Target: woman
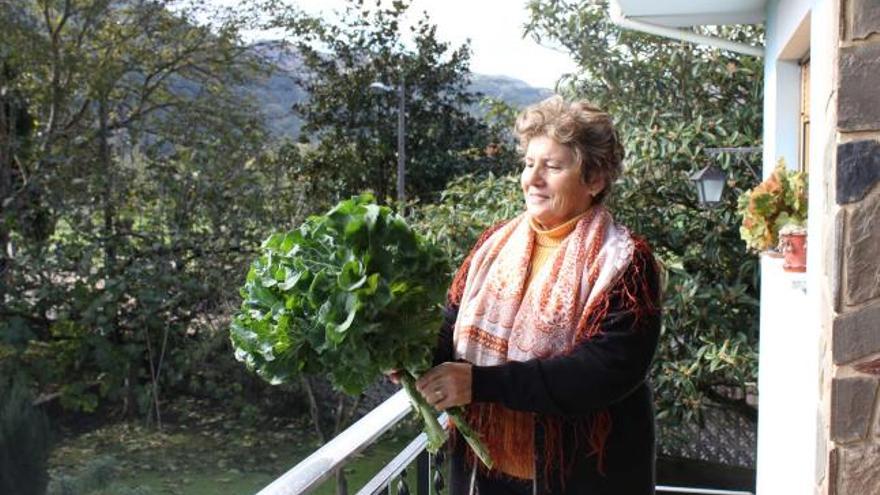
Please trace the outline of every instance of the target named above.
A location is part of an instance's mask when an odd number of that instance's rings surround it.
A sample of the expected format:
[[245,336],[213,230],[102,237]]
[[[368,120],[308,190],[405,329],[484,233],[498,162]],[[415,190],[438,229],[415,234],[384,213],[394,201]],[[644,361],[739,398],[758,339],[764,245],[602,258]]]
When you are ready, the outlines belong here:
[[542,493],[635,495],[654,493],[654,424],[651,392],[647,377],[660,329],[658,270],[647,244],[616,224],[602,203],[622,169],[623,150],[609,116],[586,102],[567,103],[556,95],[525,110],[517,119],[516,130],[525,157],[521,180],[526,212],[484,232],[458,271],[448,293],[446,317],[432,368],[417,383],[418,389],[436,409],[464,405],[470,422],[481,434],[496,464],[490,471],[474,460],[464,441],[453,442],[451,493],[468,493],[474,484],[481,495]]

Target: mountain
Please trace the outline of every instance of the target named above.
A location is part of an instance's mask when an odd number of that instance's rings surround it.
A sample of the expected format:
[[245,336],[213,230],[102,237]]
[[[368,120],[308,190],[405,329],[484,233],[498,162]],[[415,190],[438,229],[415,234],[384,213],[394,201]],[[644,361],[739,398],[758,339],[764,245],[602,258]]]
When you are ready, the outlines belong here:
[[[271,63],[276,69],[271,76],[261,78],[244,88],[244,92],[255,101],[265,116],[270,131],[277,137],[285,136],[294,139],[298,136],[302,122],[291,110],[292,104],[305,100],[308,96],[294,81],[293,75],[301,70],[303,64],[297,53],[291,48],[272,41],[261,41],[250,45],[254,53]],[[545,88],[536,88],[520,80],[508,76],[472,74],[472,80],[469,86],[470,91],[480,93],[487,97],[499,99],[517,108],[521,108],[550,96],[552,91]],[[481,113],[478,105],[471,110],[477,115]]]
[[245,89],[245,93],[253,100],[262,111],[266,119],[267,126],[273,135],[277,137],[289,137],[294,140],[298,137],[302,122],[292,111],[292,104],[307,100],[308,94],[294,82],[293,76],[302,68],[302,63],[297,53],[293,50],[274,42],[268,41],[251,44],[251,49],[275,68],[270,76],[261,78],[255,81]]
[[542,100],[552,95],[553,91],[546,88],[533,87],[518,79],[501,75],[484,75],[475,73],[471,75],[472,79],[469,90],[473,92],[479,92],[486,96],[501,100],[517,108],[522,108]]

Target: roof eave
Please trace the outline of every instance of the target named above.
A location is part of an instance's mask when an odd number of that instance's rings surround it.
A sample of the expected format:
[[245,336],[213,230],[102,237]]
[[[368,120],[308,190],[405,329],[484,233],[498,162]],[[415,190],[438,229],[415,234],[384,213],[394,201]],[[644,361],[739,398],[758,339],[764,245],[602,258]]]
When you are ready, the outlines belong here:
[[[764,57],[764,47],[755,46],[700,34],[690,31],[644,21],[636,17],[630,17],[624,14],[617,0],[610,0],[610,14],[612,22],[622,28],[644,32],[677,40],[707,45],[748,55],[759,57]],[[699,25],[696,23],[683,25]]]

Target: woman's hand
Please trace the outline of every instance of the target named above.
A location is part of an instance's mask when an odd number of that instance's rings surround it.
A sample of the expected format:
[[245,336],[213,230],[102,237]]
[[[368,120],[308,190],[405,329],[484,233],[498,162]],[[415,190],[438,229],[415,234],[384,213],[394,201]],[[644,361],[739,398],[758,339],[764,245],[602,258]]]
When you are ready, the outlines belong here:
[[444,410],[451,407],[463,405],[470,403],[472,399],[472,367],[471,363],[447,362],[434,367],[417,380],[416,387],[430,405],[439,410]]

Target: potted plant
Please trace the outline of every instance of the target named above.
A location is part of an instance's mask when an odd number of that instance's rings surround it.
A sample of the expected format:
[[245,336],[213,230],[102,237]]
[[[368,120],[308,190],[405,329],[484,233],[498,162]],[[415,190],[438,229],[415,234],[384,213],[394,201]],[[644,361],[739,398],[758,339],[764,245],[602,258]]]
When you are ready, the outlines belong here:
[[805,226],[796,222],[790,222],[781,228],[779,234],[779,239],[778,250],[783,253],[785,261],[783,267],[785,271],[794,272],[806,272],[806,240],[807,232]]
[[[746,242],[748,248],[758,252],[765,252],[773,256],[780,256],[786,252],[791,256],[804,254],[806,242],[807,194],[807,173],[788,170],[781,158],[770,177],[752,189],[743,193],[738,199],[738,212],[743,218],[739,236]],[[785,263],[784,268],[788,271],[805,271],[805,263],[792,260]],[[780,250],[780,231],[786,226],[786,238]]]

